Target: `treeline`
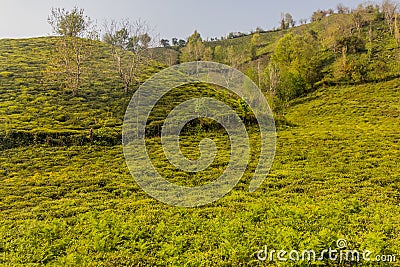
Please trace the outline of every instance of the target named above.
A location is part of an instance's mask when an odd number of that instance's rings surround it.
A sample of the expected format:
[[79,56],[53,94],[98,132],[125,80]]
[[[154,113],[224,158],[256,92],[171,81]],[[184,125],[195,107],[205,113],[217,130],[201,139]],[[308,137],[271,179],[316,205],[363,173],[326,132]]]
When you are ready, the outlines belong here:
[[[314,11],[310,18],[302,18],[297,21],[293,18],[292,14],[288,13],[281,13],[281,18],[279,27],[275,27],[270,30],[265,30],[259,26],[254,30],[250,31],[249,33],[243,32],[230,32],[228,35],[219,37],[211,37],[208,41],[219,41],[229,39],[233,39],[247,36],[251,35],[255,33],[265,33],[278,31],[285,30],[298,25],[304,25],[310,22],[315,22],[320,21],[324,18],[331,15],[338,14],[354,14],[359,15],[360,10],[368,10],[371,12],[375,12],[381,10],[389,22],[392,16],[392,20],[394,15],[395,14],[393,8],[397,9],[398,4],[389,0],[384,0],[381,5],[375,4],[360,4],[356,9],[352,9],[340,3],[336,6],[336,10],[332,9],[332,8],[324,10],[319,9],[316,11]],[[161,39],[160,44],[164,47],[182,47],[185,45],[186,41],[182,39],[178,40],[177,38],[172,38],[172,43],[167,39]]]
[[[204,41],[199,32],[195,31],[187,40],[173,38],[171,47],[169,41],[162,38],[161,43],[164,47],[170,47],[162,52],[168,59],[168,65],[192,61],[214,61],[230,65],[243,71],[261,88],[269,93],[277,114],[292,100],[322,85],[357,83],[382,80],[399,75],[399,53],[400,41],[398,4],[390,0],[384,0],[381,5],[361,4],[354,10],[339,4],[336,10],[317,10],[312,15],[310,21],[315,22],[301,28],[295,28],[297,23],[290,13],[283,13],[279,32],[266,33],[259,27],[249,36],[236,40],[227,40],[215,42],[216,38],[212,42]],[[90,59],[96,41],[103,40],[110,48],[114,71],[126,92],[140,84],[148,67],[155,63],[159,44],[156,38],[151,36],[148,25],[142,21],[111,21],[104,24],[104,34],[100,36],[91,19],[87,17],[82,9],[75,8],[70,11],[62,9],[53,9],[48,20],[52,26],[54,33],[60,37],[54,57],[54,64],[50,65],[49,72],[75,94],[79,91],[82,76],[86,70],[90,69]],[[263,40],[277,33],[277,40],[272,50],[263,49],[271,40]],[[236,39],[236,34],[228,34],[227,39]],[[301,19],[300,24],[308,23],[306,19]]]
[[281,27],[284,31],[271,52],[263,52],[265,34],[255,32],[244,39],[243,43],[235,44],[228,42],[204,42],[196,30],[188,39],[185,46],[179,49],[181,62],[200,60],[214,61],[230,65],[244,71],[261,88],[268,92],[276,113],[281,113],[290,101],[322,85],[349,84],[378,81],[400,76],[400,41],[398,4],[389,0],[384,0],[381,5],[365,5],[361,4],[355,9],[351,9],[339,4],[336,13],[332,10],[319,10],[313,13],[311,19],[314,23],[298,30],[290,28],[296,24],[290,14],[283,14]]

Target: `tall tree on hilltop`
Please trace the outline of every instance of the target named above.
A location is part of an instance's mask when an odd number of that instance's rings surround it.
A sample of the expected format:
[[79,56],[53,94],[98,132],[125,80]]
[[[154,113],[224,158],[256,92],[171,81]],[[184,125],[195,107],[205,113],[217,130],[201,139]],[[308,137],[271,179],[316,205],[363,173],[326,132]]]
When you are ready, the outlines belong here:
[[286,28],[293,27],[294,27],[296,23],[291,14],[290,13],[286,13],[285,16],[285,26]]
[[140,84],[142,76],[146,67],[150,64],[152,57],[151,49],[152,45],[151,46],[152,39],[149,34],[149,28],[146,22],[139,20],[132,22],[126,19],[119,22],[113,21],[104,24],[105,32],[103,39],[104,42],[110,45],[111,50],[117,73],[123,84],[127,94],[133,82]]
[[182,62],[199,61],[203,59],[204,55],[206,49],[200,34],[195,30],[193,34],[189,37],[187,42],[184,48],[182,48],[181,61]]
[[84,10],[74,7],[70,12],[62,8],[52,8],[50,16],[48,18],[48,22],[51,26],[54,34],[60,37],[56,44],[56,52],[54,55],[54,65],[53,71],[57,73],[56,77],[63,80],[62,81],[66,87],[72,90],[73,95],[76,95],[81,85],[82,76],[86,69],[85,68],[94,47],[93,41],[99,39],[92,20],[84,14]]
[[350,9],[342,4],[343,3],[340,3],[338,4],[336,9],[337,9],[338,14],[346,14],[350,13]]

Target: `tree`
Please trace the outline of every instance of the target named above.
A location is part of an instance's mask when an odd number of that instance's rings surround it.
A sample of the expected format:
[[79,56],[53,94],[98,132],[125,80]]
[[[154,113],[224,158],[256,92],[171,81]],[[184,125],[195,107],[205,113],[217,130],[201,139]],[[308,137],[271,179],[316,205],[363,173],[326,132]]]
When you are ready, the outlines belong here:
[[384,0],[382,3],[381,7],[386,23],[388,26],[391,34],[393,34],[393,21],[395,17],[396,12],[398,7],[398,4],[389,0]]
[[85,71],[85,66],[89,59],[94,46],[92,41],[98,39],[98,35],[91,19],[84,14],[84,10],[75,7],[70,11],[59,8],[52,8],[50,16],[48,18],[48,22],[51,26],[54,34],[58,35],[60,37],[56,45],[55,62],[55,68],[59,78],[63,79],[64,85],[72,90],[73,95],[76,95],[81,85],[82,76]]
[[255,33],[255,35],[254,33],[251,39],[250,46],[251,57],[253,61],[254,60],[257,58],[257,49],[260,44],[260,35],[259,33]]
[[50,16],[48,18],[48,22],[52,27],[54,33],[61,36],[74,37],[85,37],[84,35],[92,23],[90,18],[84,14],[84,10],[75,7],[70,11],[68,11],[63,8],[52,8]]
[[395,39],[398,47],[400,48],[400,33],[398,25],[398,15],[397,13],[395,14],[394,27]]
[[182,50],[181,58],[181,62],[199,61],[203,59],[205,51],[205,46],[203,43],[200,33],[198,33],[196,29],[193,34],[189,37],[187,42],[185,46]]
[[207,61],[212,61],[214,57],[214,52],[212,48],[210,47],[206,47],[208,48],[205,48],[202,60]]
[[272,62],[270,62],[266,70],[268,75],[267,76],[268,80],[269,90],[272,94],[272,95],[276,96],[279,83],[280,77],[279,69],[276,63]]
[[264,32],[264,29],[262,27],[258,26],[257,26],[255,30],[255,32],[260,33],[260,32]]
[[227,48],[226,59],[226,63],[231,66],[235,68],[238,68],[241,63],[243,62],[244,58],[244,53],[237,52],[233,46],[232,45]]
[[301,25],[307,24],[307,19],[300,19],[299,22]]
[[152,39],[148,33],[146,32],[142,33],[144,34],[139,34],[138,39],[139,39],[140,47],[141,48],[145,48],[145,49],[149,48],[150,43]]
[[161,39],[160,42],[163,47],[170,47],[170,44],[168,39]]
[[347,41],[353,36],[352,29],[352,19],[348,16],[338,16],[334,22],[327,25],[323,39],[324,37],[323,43],[327,48],[331,49],[333,53],[341,53],[343,45],[347,45]]
[[125,92],[128,93],[131,85],[133,81],[140,85],[142,75],[146,67],[150,64],[152,57],[150,48],[152,39],[149,34],[149,26],[143,21],[139,20],[131,23],[129,20],[123,20],[119,22],[113,21],[104,24],[105,32],[103,39],[104,42],[110,45],[111,50],[117,72],[124,85]]
[[321,66],[319,56],[318,54],[319,50],[317,42],[310,34],[301,36],[290,33],[280,39],[272,56],[269,68],[269,82],[270,90],[280,99],[285,102],[286,102],[302,94],[313,87],[320,77]]
[[217,45],[214,50],[214,60],[220,63],[225,63],[226,60],[225,59],[226,54],[225,53],[223,50],[223,49],[221,45]]
[[296,23],[293,18],[291,14],[290,13],[286,13],[285,16],[285,25],[286,29],[290,27],[290,26],[293,27],[294,27]]
[[311,22],[314,22],[322,20],[323,18],[327,16],[328,12],[324,10],[320,10],[320,9],[314,12],[313,13],[311,18]]
[[186,45],[186,41],[182,39],[179,39],[178,44],[179,47],[181,48],[185,46]]
[[351,12],[352,21],[355,27],[360,34],[361,32],[361,30],[364,25],[365,24],[367,19],[366,16],[366,12],[362,4],[360,4],[356,10],[353,10],[352,14]]
[[165,51],[157,57],[156,60],[165,64],[168,66],[172,66],[178,63],[179,61],[179,56],[177,51],[173,49],[165,49]]
[[343,3],[339,3],[337,6],[337,10],[338,14],[346,14],[350,13],[350,9],[342,4]]

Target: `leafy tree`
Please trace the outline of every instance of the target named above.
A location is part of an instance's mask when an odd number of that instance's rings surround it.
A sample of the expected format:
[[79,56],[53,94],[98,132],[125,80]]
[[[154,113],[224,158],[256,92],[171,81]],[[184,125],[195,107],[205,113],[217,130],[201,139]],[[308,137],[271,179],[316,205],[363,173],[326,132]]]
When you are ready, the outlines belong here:
[[161,39],[160,42],[163,47],[170,47],[170,44],[168,39]]
[[243,62],[244,58],[244,53],[239,53],[238,50],[237,52],[233,46],[229,46],[227,49],[226,58],[226,63],[231,66],[235,68],[238,68],[241,63]]
[[357,83],[366,81],[368,74],[368,67],[370,63],[368,54],[363,54],[355,56],[354,55],[349,58],[346,57],[345,59],[336,61],[334,65],[334,75],[336,79],[340,81],[351,82]]
[[322,20],[323,18],[327,16],[328,12],[324,10],[318,10],[314,12],[313,13],[311,17],[311,22],[314,22]]
[[206,47],[208,48],[205,48],[204,54],[202,60],[207,61],[212,61],[214,58],[214,53],[212,48],[210,47]]
[[178,44],[179,47],[181,48],[185,46],[186,45],[186,41],[182,39],[179,39]]
[[[150,43],[152,39],[148,33],[149,32],[144,32],[143,34],[139,34],[138,39],[139,39],[140,47],[138,48],[145,48],[145,49],[149,48]],[[134,40],[133,38],[132,40]]]
[[315,82],[321,77],[320,72],[320,60],[318,52],[319,51],[317,41],[310,35],[301,36],[290,33],[284,36],[278,43],[273,55],[272,55],[269,67],[269,83],[270,91],[273,91],[277,96],[277,97],[286,102],[304,93],[313,87]]
[[221,45],[217,45],[214,50],[214,60],[220,63],[225,63],[226,61],[226,55]]
[[200,33],[198,33],[196,29],[193,34],[189,37],[185,47],[181,50],[182,54],[181,55],[181,62],[199,61],[203,59],[205,51],[205,46],[203,43]]
[[257,26],[255,30],[255,32],[260,33],[260,32],[264,32],[264,29],[261,27]]
[[89,17],[84,14],[84,10],[77,7],[75,7],[70,11],[68,11],[63,8],[52,8],[50,16],[48,18],[48,22],[52,27],[54,33],[61,36],[76,37],[86,37],[85,35],[87,31],[90,27],[92,23],[92,21]]
[[68,11],[62,8],[52,8],[51,13],[48,18],[48,22],[51,26],[54,34],[60,36],[56,45],[56,53],[54,54],[55,70],[58,78],[62,79],[65,86],[72,90],[73,95],[76,95],[81,85],[82,75],[86,71],[85,66],[89,59],[94,45],[92,41],[98,39],[98,35],[91,19],[84,14],[84,10],[74,7],[72,10]]
[[241,118],[243,119],[244,123],[246,123],[247,118],[251,110],[247,103],[245,98],[239,98],[237,101],[238,107],[239,105],[239,110],[241,114]]
[[293,18],[291,14],[290,13],[286,13],[285,16],[285,25],[286,29],[290,27],[294,27],[296,23]]
[[257,58],[257,49],[260,44],[260,35],[259,33],[255,33],[255,35],[254,33],[251,39],[250,46],[251,57],[253,61],[254,60]]

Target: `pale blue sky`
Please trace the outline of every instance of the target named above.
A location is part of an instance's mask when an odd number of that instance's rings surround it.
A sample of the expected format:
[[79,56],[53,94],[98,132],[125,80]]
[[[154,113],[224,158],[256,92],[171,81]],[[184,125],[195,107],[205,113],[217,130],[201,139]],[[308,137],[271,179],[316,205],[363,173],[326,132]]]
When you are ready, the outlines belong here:
[[333,8],[340,2],[350,7],[355,7],[364,0],[326,0],[322,1],[314,0],[305,1],[285,0],[266,1],[258,0],[185,0],[80,0],[0,0],[0,38],[14,38],[40,36],[45,36],[51,34],[51,29],[47,22],[47,17],[51,7],[64,7],[68,9],[77,6],[85,9],[86,13],[101,25],[105,19],[114,19],[129,18],[133,20],[140,18],[146,21],[160,37],[169,39],[173,37],[186,38],[196,29],[205,37],[219,37],[235,31],[247,32],[259,26],[265,29],[271,29],[278,26],[281,12],[290,12],[296,20],[310,17],[314,10]]

